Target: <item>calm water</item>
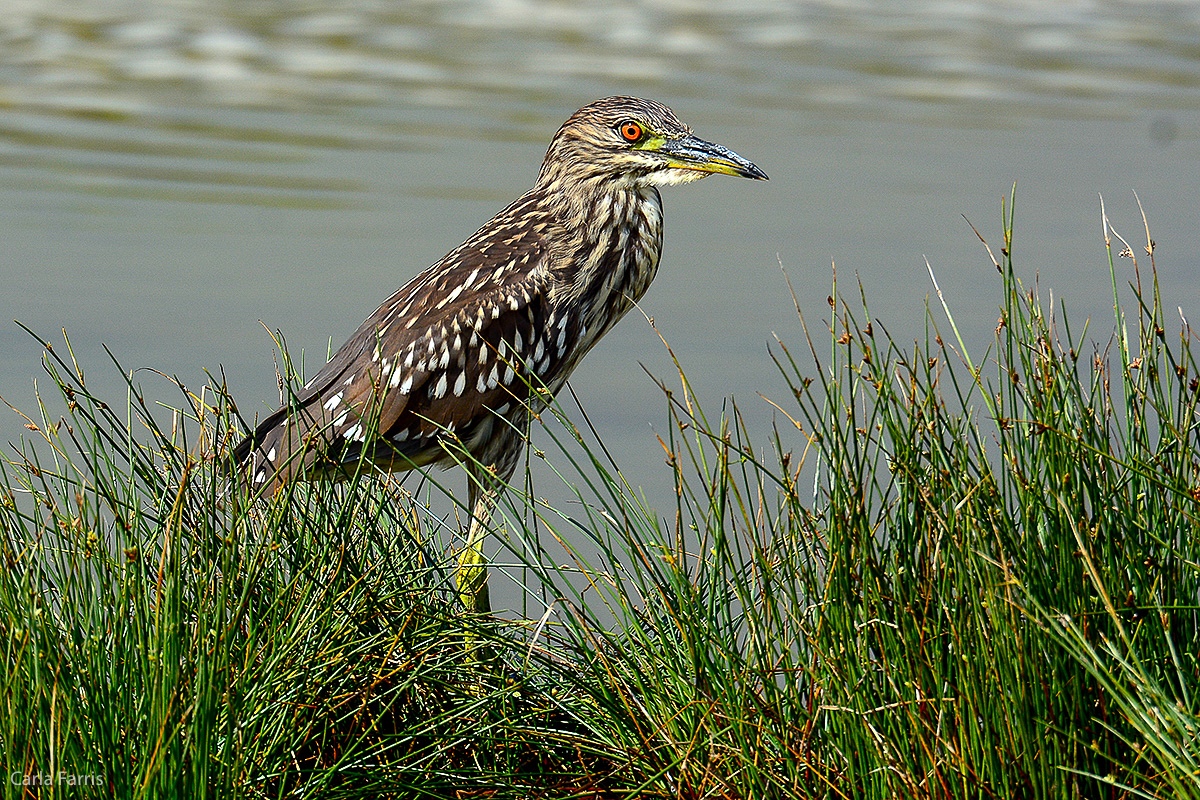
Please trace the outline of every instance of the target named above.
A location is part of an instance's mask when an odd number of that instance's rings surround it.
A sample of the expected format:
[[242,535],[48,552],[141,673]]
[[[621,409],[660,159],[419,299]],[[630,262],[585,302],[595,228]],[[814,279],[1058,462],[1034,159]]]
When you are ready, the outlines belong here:
[[[934,2],[906,4],[902,13],[886,2],[545,2],[534,0],[405,3],[265,3],[28,0],[5,4],[0,35],[0,397],[31,411],[41,352],[14,319],[51,338],[64,326],[92,380],[119,401],[123,394],[100,346],[106,343],[126,367],[155,368],[197,386],[222,368],[245,412],[264,411],[276,401],[272,342],[260,323],[282,331],[314,370],[382,299],[455,245],[534,180],[548,138],[573,110],[595,97],[624,92],[664,100],[700,133],[756,161],[772,178],[765,184],[720,177],[666,191],[667,238],[662,268],[644,303],[710,407],[733,394],[766,435],[773,409],[755,394],[785,395],[766,350],[774,334],[797,345],[803,341],[779,266],[786,267],[811,325],[822,330],[834,261],[845,288],[861,277],[873,313],[900,342],[923,336],[928,257],[975,351],[982,353],[997,319],[998,278],[962,215],[997,242],[1001,196],[1019,182],[1017,257],[1023,273],[1106,336],[1111,326],[1111,293],[1099,219],[1100,193],[1120,233],[1139,236],[1136,189],[1152,224],[1165,296],[1193,320],[1200,318],[1200,6],[1191,2]],[[591,354],[572,382],[630,480],[661,504],[670,490],[654,435],[665,420],[662,396],[642,369],[670,378],[670,361],[653,330],[634,313]],[[25,434],[18,416],[2,408],[0,442]],[[175,400],[160,378],[140,373],[149,394]]]

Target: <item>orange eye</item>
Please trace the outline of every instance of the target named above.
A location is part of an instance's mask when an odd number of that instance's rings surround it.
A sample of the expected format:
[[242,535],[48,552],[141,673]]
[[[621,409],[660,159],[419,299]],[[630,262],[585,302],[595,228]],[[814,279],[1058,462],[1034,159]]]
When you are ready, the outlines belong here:
[[636,142],[642,138],[644,134],[643,128],[638,123],[631,121],[626,121],[621,124],[618,129],[622,137],[629,142]]

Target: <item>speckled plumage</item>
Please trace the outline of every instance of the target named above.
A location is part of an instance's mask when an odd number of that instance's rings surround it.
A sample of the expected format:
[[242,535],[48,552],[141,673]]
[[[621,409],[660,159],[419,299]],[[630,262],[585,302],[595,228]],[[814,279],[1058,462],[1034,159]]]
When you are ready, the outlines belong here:
[[[647,290],[657,270],[662,245],[663,211],[657,186],[692,181],[714,171],[765,179],[759,168],[724,149],[695,138],[667,107],[650,101],[615,96],[592,103],[571,116],[552,139],[535,185],[437,263],[407,283],[376,310],[290,403],[264,419],[234,451],[252,485],[269,490],[290,480],[342,476],[365,458],[387,472],[455,462],[454,449],[465,449],[477,463],[470,483],[476,525],[481,527],[499,488],[517,465],[528,408],[543,405],[544,397],[529,386],[558,391],[580,360]],[[635,130],[643,136],[636,142],[627,137]]]

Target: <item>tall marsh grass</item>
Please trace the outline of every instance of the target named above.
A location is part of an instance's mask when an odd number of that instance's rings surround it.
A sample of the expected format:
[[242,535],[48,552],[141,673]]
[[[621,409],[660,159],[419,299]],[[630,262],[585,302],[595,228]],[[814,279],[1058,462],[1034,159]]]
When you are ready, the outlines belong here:
[[[1109,243],[1115,318],[1102,334],[1077,332],[1017,276],[1009,204],[997,266],[1000,322],[988,353],[967,352],[947,302],[930,310],[927,341],[906,350],[887,337],[882,321],[834,290],[828,321],[771,350],[790,388],[773,429],[753,431],[732,401],[716,412],[701,408],[683,373],[663,383],[671,508],[647,509],[580,416],[552,407],[537,419],[546,460],[578,495],[570,514],[511,491],[497,563],[528,586],[528,618],[474,619],[458,612],[451,568],[459,522],[430,508],[436,484],[408,493],[393,480],[365,476],[337,485],[302,486],[254,503],[226,479],[229,448],[242,426],[225,391],[179,392],[174,412],[148,402],[133,381],[121,402],[94,397],[68,346],[42,342],[59,398],[29,415],[36,439],[0,465],[4,571],[0,571],[0,732],[5,797],[826,797],[1200,797],[1200,402],[1191,328],[1166,317],[1151,252]],[[467,637],[487,640],[490,659],[481,665],[462,644]]]

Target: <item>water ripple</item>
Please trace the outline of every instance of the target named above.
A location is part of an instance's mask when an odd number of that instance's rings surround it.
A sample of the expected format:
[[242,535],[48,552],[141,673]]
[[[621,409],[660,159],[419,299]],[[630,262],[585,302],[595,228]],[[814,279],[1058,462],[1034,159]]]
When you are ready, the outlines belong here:
[[[747,70],[775,76],[763,90],[774,105],[802,93],[809,99],[880,96],[901,101],[942,97],[988,102],[999,96],[1037,100],[1050,96],[1086,104],[1096,114],[1153,84],[1189,85],[1199,82],[1200,12],[1193,2],[922,2],[898,6],[884,2],[728,3],[678,0],[672,3],[596,2],[569,4],[539,0],[494,0],[386,5],[346,1],[319,12],[212,2],[158,4],[148,8],[104,1],[28,0],[0,20],[0,105],[61,113],[130,115],[188,99],[218,106],[292,108],[315,102],[372,105],[400,102],[453,102],[498,88],[524,91],[555,83],[556,76],[617,82],[719,80],[704,73],[732,59]],[[841,81],[871,83],[864,95],[827,86],[817,92],[798,91],[830,64],[849,70]]]

